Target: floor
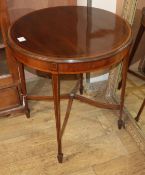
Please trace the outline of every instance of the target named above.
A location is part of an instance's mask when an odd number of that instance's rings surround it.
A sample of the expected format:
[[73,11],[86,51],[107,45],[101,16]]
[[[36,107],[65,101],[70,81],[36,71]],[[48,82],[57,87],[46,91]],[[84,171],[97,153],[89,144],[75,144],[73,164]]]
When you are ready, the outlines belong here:
[[[145,155],[141,152],[132,138],[125,129],[118,130],[117,125],[117,121],[118,113],[93,107],[74,100],[73,106],[67,128],[63,137],[63,142],[64,164],[58,164],[56,157],[56,139],[55,124],[53,108],[53,103],[49,102],[30,102],[29,104],[31,111],[31,119],[26,119],[25,115],[6,117],[0,118],[0,175],[145,175]],[[28,82],[28,93],[51,94],[51,81],[44,81],[42,78],[37,81]],[[71,81],[65,80],[61,82],[61,92],[69,90],[74,84],[74,80]],[[61,104],[62,109],[61,113],[64,117],[67,102],[65,99]]]

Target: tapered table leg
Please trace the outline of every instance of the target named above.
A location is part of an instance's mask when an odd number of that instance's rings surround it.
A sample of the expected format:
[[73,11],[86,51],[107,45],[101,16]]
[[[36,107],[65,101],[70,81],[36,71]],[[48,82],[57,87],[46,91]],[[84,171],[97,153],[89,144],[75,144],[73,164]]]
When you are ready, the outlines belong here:
[[125,124],[122,118],[123,114],[124,101],[125,95],[126,82],[127,76],[128,67],[129,59],[129,54],[127,54],[127,58],[126,56],[123,61],[122,74],[122,86],[121,93],[120,108],[120,116],[118,122],[118,128],[121,129],[123,127],[125,127]]
[[27,95],[26,82],[25,77],[24,68],[23,64],[19,62],[18,65],[19,72],[21,84],[21,89],[24,100],[25,106],[25,113],[27,118],[30,118],[30,111],[28,105]]
[[83,82],[83,74],[80,74],[80,94],[83,95],[83,89],[84,91]]
[[67,110],[66,113],[63,124],[62,123],[61,136],[62,137],[65,129],[68,122],[68,121],[70,114],[73,101],[74,97],[75,96],[71,96],[68,102]]
[[58,162],[61,163],[62,163],[63,159],[62,147],[61,136],[61,125],[60,110],[60,84],[59,75],[55,74],[53,75],[52,76],[52,84],[53,88],[54,104],[55,113],[56,127],[57,136],[58,152],[58,156],[57,154]]
[[145,98],[138,113],[135,119],[137,121],[139,121],[141,114],[142,113],[145,106]]
[[90,83],[90,73],[86,73],[86,82],[89,83]]

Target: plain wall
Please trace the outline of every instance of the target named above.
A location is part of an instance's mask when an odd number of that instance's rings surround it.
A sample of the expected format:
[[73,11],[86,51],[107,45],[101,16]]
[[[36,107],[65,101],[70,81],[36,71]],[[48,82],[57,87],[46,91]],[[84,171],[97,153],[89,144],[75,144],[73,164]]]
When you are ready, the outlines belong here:
[[[110,11],[116,13],[116,0],[92,0],[92,6],[98,8],[104,9],[108,11]],[[87,0],[78,0],[78,5],[87,5]]]

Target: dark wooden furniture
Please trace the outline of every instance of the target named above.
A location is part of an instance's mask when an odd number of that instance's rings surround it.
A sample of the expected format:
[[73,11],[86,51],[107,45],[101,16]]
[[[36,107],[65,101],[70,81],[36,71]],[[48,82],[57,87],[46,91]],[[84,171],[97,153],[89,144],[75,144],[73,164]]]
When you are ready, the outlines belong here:
[[[75,99],[94,106],[109,109],[120,110],[120,114],[118,124],[120,130],[124,124],[122,117],[124,102],[125,89],[128,64],[129,57],[128,56],[132,38],[130,26],[120,17],[112,13],[98,9],[89,7],[65,6],[67,7],[58,7],[45,9],[36,11],[24,16],[15,22],[11,27],[8,34],[8,42],[13,52],[14,57],[19,61],[19,72],[21,81],[23,98],[25,96],[25,104],[29,100],[53,100],[54,102],[56,124],[58,148],[58,160],[61,164],[63,160],[62,145],[62,136],[68,120],[73,100]],[[122,79],[122,87],[120,104],[113,104],[101,103],[87,98],[78,94],[77,90],[81,82],[77,82],[76,86],[70,94],[66,94],[60,95],[60,82],[59,78],[61,74],[81,74],[111,67],[120,63],[121,61],[123,64]],[[24,64],[31,68],[52,74],[53,96],[33,96],[27,95],[24,71]],[[61,126],[60,103],[60,99],[69,99],[65,119]],[[88,31],[86,26],[91,24],[91,31]],[[89,13],[90,17],[87,19],[87,14],[88,8],[91,13]]]
[[[137,49],[139,45],[145,30],[145,6],[142,10],[142,16],[141,23],[136,39],[131,52],[130,55],[129,66],[130,66],[135,54]],[[135,119],[137,121],[139,121],[140,117],[145,106],[145,98],[144,100]],[[130,69],[129,68],[129,72],[134,75],[143,80],[145,80],[145,76],[140,74],[138,74],[132,70]]]
[[7,43],[7,35],[8,27],[10,23],[7,14],[7,10],[6,12],[7,7],[6,3],[4,0],[0,0],[0,32],[2,32],[2,35],[4,44],[0,46],[3,50],[5,46],[6,59],[9,71],[9,74],[2,74],[0,77],[0,97],[1,95],[0,102],[0,116],[3,116],[11,114],[17,112],[25,112],[25,104],[22,102],[24,102],[20,92],[20,84],[18,79],[17,63],[13,56],[11,54],[11,50],[8,48]]
[[139,121],[141,115],[145,106],[145,98],[141,106],[137,115],[135,119],[137,121]]
[[18,67],[17,63],[15,59],[12,55],[10,50],[7,44],[7,35],[8,29],[11,23],[13,23],[15,20],[24,15],[35,10],[48,7],[66,5],[74,5],[76,4],[76,0],[43,0],[39,1],[33,0],[25,1],[27,0],[0,0],[0,34],[2,34],[2,36],[4,44],[0,43],[0,49],[5,49],[3,52],[5,51],[6,55],[6,60],[9,73],[5,72],[0,77],[0,97],[1,95],[0,102],[0,116],[3,116],[19,112],[25,112],[28,118],[29,116],[29,112],[25,106],[27,103],[25,105],[25,97],[21,95],[21,85],[19,77]]
[[[130,66],[135,54],[141,40],[145,30],[145,6],[142,10],[142,16],[141,23],[137,36],[131,52],[130,55],[129,66]],[[130,73],[136,76],[137,76],[137,77],[142,79],[145,80],[145,76],[142,75],[137,73],[130,69],[128,70],[129,72]],[[144,71],[145,73],[145,70]]]

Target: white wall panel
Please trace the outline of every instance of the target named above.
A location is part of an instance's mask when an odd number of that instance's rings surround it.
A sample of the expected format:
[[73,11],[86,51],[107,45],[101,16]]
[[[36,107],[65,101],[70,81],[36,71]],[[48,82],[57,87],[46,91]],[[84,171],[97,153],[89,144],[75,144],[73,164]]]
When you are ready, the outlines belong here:
[[82,5],[86,6],[87,4],[87,0],[78,0],[77,3],[77,4],[81,6],[81,5],[84,6]]
[[[95,7],[107,10],[115,13],[116,11],[116,0],[92,0],[92,6]],[[87,0],[78,0],[78,5],[87,5]]]
[[98,0],[92,0],[92,6],[95,7],[107,10],[115,13],[116,11],[116,0],[100,0],[102,1]]

